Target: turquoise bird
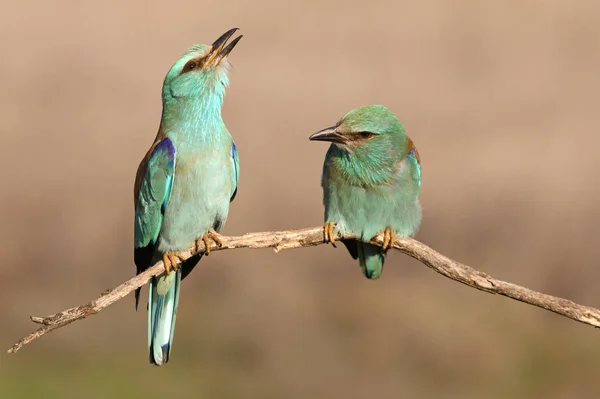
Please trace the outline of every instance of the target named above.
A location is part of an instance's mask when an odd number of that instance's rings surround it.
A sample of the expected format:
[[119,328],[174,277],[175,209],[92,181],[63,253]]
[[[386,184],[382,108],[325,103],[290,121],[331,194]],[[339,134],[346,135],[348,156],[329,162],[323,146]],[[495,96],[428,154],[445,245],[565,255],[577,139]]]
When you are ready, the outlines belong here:
[[[134,186],[135,220],[135,244],[134,257],[138,275],[162,258],[167,272],[151,279],[149,285],[148,320],[149,362],[159,366],[169,361],[172,344],[181,281],[201,259],[201,253],[183,262],[182,253],[195,243],[198,247],[203,242],[206,246],[206,255],[210,252],[210,239],[221,246],[218,233],[226,222],[230,203],[236,195],[239,175],[239,159],[235,144],[222,119],[221,110],[228,79],[229,62],[227,58],[242,36],[226,43],[238,28],[234,28],[222,35],[211,45],[194,45],[171,67],[164,80],[162,94],[163,110],[159,130],[153,144],[139,165]],[[139,301],[139,288],[136,292],[136,309]]]
[[[334,231],[343,237],[344,233],[353,233],[358,239],[341,239],[353,258],[359,260],[359,264],[365,276],[370,279],[378,279],[382,273],[386,251],[393,246],[396,236],[413,236],[419,228],[422,212],[418,196],[421,183],[421,171],[419,153],[396,116],[383,105],[371,105],[351,110],[334,126],[324,129],[310,136],[311,140],[332,142],[326,155],[322,175],[323,200],[325,208],[324,240],[333,243]],[[384,244],[381,248],[368,242],[379,233],[384,233]]]

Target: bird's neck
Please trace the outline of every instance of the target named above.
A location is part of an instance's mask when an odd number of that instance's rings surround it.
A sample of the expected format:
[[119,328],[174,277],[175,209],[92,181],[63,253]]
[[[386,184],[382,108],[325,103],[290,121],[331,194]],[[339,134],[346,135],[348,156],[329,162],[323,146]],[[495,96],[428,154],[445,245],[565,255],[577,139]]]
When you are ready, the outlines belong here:
[[161,120],[160,131],[170,136],[174,135],[181,138],[185,142],[193,144],[218,140],[218,132],[226,130],[221,113],[221,109],[223,101],[223,95],[216,93],[210,93],[210,95],[202,95],[195,98],[168,98],[163,100],[163,111]]
[[402,152],[398,148],[376,149],[364,147],[360,148],[348,148],[334,144],[330,147],[328,157],[331,163],[329,167],[332,167],[336,176],[343,179],[349,184],[368,188],[392,183],[400,160],[398,155]]

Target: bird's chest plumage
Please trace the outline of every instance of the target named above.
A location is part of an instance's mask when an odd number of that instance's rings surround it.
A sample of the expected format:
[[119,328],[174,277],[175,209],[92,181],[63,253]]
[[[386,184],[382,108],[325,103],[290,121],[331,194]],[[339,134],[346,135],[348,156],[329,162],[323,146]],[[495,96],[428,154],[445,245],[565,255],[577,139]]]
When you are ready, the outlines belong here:
[[413,234],[420,223],[421,209],[414,184],[410,178],[410,171],[405,169],[410,165],[403,164],[390,172],[390,178],[387,182],[379,184],[359,184],[353,179],[349,179],[346,171],[326,161],[324,168],[322,185],[324,192],[325,218],[327,222],[336,223],[342,232],[353,233],[367,241],[389,226],[396,234],[406,236]]
[[166,209],[160,237],[159,251],[187,249],[195,240],[213,228],[218,231],[222,228],[227,218],[231,191],[231,174],[230,149],[225,146],[212,146],[194,150],[187,149],[177,152],[175,170],[171,194]]

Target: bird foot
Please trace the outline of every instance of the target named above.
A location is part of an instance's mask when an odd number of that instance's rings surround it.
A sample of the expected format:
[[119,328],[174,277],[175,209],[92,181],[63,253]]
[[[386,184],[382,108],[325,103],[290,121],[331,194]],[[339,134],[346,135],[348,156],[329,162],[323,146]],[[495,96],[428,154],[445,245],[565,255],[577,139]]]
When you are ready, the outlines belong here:
[[334,224],[330,222],[329,222],[325,224],[323,228],[324,240],[325,243],[331,243],[334,248],[337,248],[334,242],[336,240],[333,238],[334,230]]
[[165,268],[166,274],[169,275],[171,270],[176,271],[180,263],[184,261],[184,257],[183,253],[174,251],[172,252],[170,251],[163,254],[162,258]]
[[386,251],[392,248],[396,239],[395,235],[391,230],[389,227],[385,229],[383,233],[384,235],[382,248],[385,252]]
[[214,241],[217,245],[218,247],[222,247],[222,242],[217,233],[213,231],[210,231],[197,240],[196,241],[196,249],[198,253],[200,250],[201,243],[205,244],[204,245],[204,254],[208,256],[210,253],[210,240]]

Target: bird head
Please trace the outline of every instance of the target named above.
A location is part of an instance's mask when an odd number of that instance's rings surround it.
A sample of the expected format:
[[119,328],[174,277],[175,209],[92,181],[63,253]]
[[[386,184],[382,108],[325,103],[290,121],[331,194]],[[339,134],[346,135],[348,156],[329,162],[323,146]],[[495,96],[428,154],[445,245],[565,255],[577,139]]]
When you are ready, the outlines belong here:
[[381,105],[370,105],[357,108],[349,112],[335,125],[322,130],[310,136],[309,139],[315,141],[328,141],[342,149],[353,152],[368,148],[379,148],[390,151],[402,145],[406,142],[406,135],[403,126],[393,113],[388,109]]
[[223,95],[229,82],[227,76],[230,65],[227,57],[242,37],[242,34],[227,44],[227,42],[239,28],[232,28],[222,35],[211,45],[201,44],[192,46],[171,68],[165,78],[163,86],[163,100],[174,99],[199,98],[201,94],[210,93]]

